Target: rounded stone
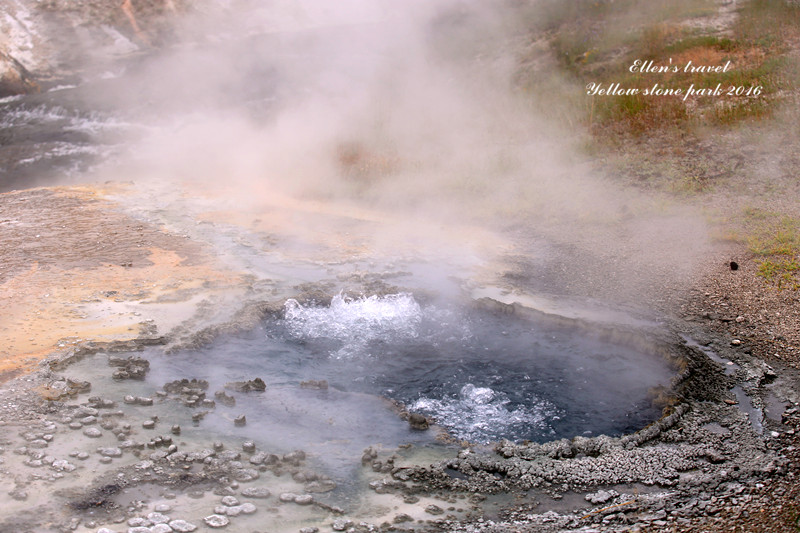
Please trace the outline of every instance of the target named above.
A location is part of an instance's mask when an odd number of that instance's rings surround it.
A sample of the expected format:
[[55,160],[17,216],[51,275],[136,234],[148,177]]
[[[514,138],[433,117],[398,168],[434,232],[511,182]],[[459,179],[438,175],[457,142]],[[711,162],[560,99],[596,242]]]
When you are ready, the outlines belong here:
[[98,429],[95,427],[84,429],[83,434],[86,436],[90,438],[98,438],[102,436],[102,432]]
[[168,512],[172,510],[172,508],[169,504],[162,503],[160,504],[155,505],[154,510],[161,513]]
[[147,519],[153,524],[164,524],[169,522],[170,517],[163,514],[159,512],[152,512],[147,515]]
[[69,428],[75,430],[81,429],[83,426],[80,422],[76,421],[74,421],[69,423]]
[[102,456],[109,457],[122,457],[122,449],[114,447],[109,448],[102,448],[98,451]]
[[292,493],[281,493],[279,497],[279,501],[286,503],[290,502],[294,502],[298,496],[296,494]]
[[299,495],[295,497],[294,502],[299,505],[309,505],[313,503],[313,496],[309,494],[302,494],[304,495]]
[[243,514],[249,515],[250,514],[254,514],[257,510],[256,506],[251,503],[247,502],[240,505],[239,508]]
[[239,506],[226,507],[224,506],[220,506],[223,512],[219,512],[216,514],[228,515],[226,516],[234,517],[238,516],[242,512]]
[[212,528],[221,528],[226,526],[231,522],[226,516],[215,514],[213,514],[208,516],[203,519],[205,524]]
[[161,523],[163,524],[157,524],[151,527],[150,529],[151,533],[169,533],[173,532],[173,529],[167,524]]
[[270,497],[271,493],[267,488],[261,487],[253,487],[251,488],[247,488],[242,491],[242,496],[252,498],[257,498],[262,499]]
[[227,496],[223,497],[221,501],[222,501],[223,505],[228,506],[236,506],[240,503],[238,499],[233,496]]
[[184,520],[173,520],[169,522],[169,526],[173,529],[171,530],[181,533],[189,533],[195,531],[198,527],[193,524]]

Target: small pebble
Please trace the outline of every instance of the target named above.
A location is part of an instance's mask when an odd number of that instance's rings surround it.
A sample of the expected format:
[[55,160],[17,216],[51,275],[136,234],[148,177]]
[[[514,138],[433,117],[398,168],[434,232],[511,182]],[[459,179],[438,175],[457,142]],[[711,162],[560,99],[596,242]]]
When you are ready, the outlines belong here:
[[155,421],[151,420],[147,420],[142,423],[142,427],[145,429],[151,429],[155,428]]

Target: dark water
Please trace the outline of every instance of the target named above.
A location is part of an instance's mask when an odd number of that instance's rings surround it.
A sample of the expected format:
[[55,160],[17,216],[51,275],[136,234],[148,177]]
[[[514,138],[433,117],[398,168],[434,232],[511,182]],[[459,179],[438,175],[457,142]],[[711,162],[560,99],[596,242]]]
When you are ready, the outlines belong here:
[[[283,318],[271,320],[250,334],[223,341],[198,353],[180,356],[215,367],[206,373],[233,379],[263,378],[269,390],[296,389],[303,380],[328,380],[331,392],[347,394],[358,403],[359,394],[372,401],[377,395],[400,401],[412,410],[432,416],[456,438],[485,443],[500,439],[542,441],[579,435],[620,434],[640,428],[660,416],[649,400],[648,388],[668,384],[673,373],[665,362],[650,355],[583,336],[580,332],[557,330],[512,317],[442,305],[419,305],[409,293],[383,297],[355,300],[337,297],[328,308],[306,308],[289,301]],[[305,424],[301,417],[287,423]],[[187,369],[185,360],[178,365]]]

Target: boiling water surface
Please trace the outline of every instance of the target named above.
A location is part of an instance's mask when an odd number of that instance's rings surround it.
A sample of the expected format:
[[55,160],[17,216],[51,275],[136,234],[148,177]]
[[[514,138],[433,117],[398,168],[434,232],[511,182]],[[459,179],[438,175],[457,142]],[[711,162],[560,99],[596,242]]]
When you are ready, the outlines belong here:
[[[581,332],[555,329],[511,316],[496,316],[485,311],[440,303],[420,305],[411,294],[405,293],[352,300],[339,294],[327,307],[303,306],[289,299],[281,317],[267,320],[262,327],[246,335],[224,339],[201,351],[176,355],[156,363],[154,371],[164,373],[163,378],[203,377],[218,385],[230,380],[261,378],[267,383],[267,392],[252,396],[257,406],[247,414],[258,425],[302,440],[355,439],[364,444],[371,439],[387,444],[424,438],[397,421],[384,397],[403,403],[409,409],[432,417],[455,438],[483,444],[500,439],[542,441],[579,435],[620,434],[640,428],[658,417],[659,412],[652,404],[647,390],[658,385],[668,385],[673,373],[665,362],[653,356],[584,336]],[[302,389],[299,383],[309,380],[327,380],[328,391]]]

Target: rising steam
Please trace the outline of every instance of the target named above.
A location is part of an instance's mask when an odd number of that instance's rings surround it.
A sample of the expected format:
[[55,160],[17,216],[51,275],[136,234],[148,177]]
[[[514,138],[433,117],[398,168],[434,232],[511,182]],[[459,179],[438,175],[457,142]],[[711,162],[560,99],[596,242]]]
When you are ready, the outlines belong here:
[[[384,2],[376,0],[333,2],[304,0],[210,8],[187,16],[176,29],[180,43],[135,68],[134,84],[121,85],[113,92],[121,107],[148,117],[150,132],[137,142],[124,163],[115,162],[114,173],[136,181],[151,179],[188,183],[193,187],[225,187],[216,193],[240,209],[265,210],[280,197],[286,201],[317,201],[350,214],[365,210],[381,213],[390,223],[377,225],[367,244],[376,250],[396,248],[395,240],[414,244],[433,241],[428,250],[457,249],[487,261],[539,253],[533,243],[550,242],[549,270],[564,273],[551,289],[634,297],[653,287],[652,279],[690,274],[706,235],[699,217],[664,201],[628,192],[595,171],[580,153],[581,132],[535,114],[537,94],[523,93],[514,86],[519,48],[528,45],[525,22],[508,2]],[[441,227],[481,228],[443,237],[432,237]],[[540,75],[554,78],[548,90],[558,87],[554,72],[543,69]],[[303,222],[311,233],[316,229],[310,218]],[[527,6],[525,17],[536,17],[536,11]]]

